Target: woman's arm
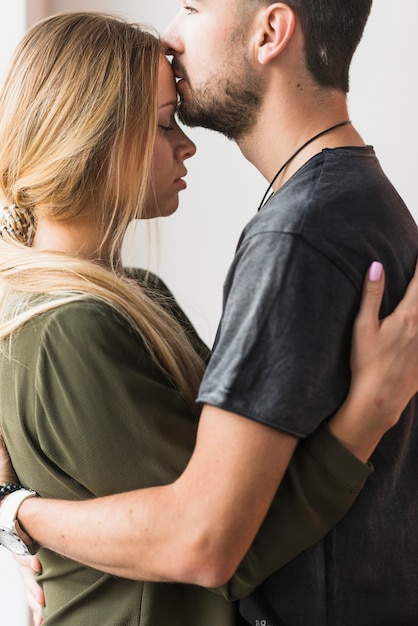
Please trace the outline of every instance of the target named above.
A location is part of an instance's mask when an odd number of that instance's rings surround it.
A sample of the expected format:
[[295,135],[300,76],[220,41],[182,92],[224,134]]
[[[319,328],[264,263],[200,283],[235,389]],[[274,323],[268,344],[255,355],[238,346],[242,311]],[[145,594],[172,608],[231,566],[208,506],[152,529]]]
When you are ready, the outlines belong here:
[[[19,520],[30,534],[43,545],[89,564],[120,575],[166,580],[176,576],[181,563],[174,562],[173,555],[181,554],[185,544],[180,541],[180,552],[169,552],[165,561],[152,550],[164,550],[171,535],[175,541],[179,521],[184,510],[171,514],[181,504],[187,505],[187,493],[183,496],[175,483],[166,487],[140,491],[79,503],[41,500],[33,498],[23,503],[19,511]],[[353,383],[347,402],[337,414],[331,427],[335,434],[364,461],[369,455],[381,437],[398,420],[401,410],[418,388],[418,339],[417,326],[418,278],[417,275],[408,290],[407,295],[395,312],[380,325],[377,318],[378,305],[383,289],[383,279],[366,283],[365,299],[355,331],[353,370]],[[270,470],[272,463],[265,463],[254,481],[250,474],[241,479],[245,498],[245,486],[249,484],[252,490],[250,504],[256,501],[252,499]],[[252,433],[256,439],[255,459],[258,453],[270,445],[270,454],[275,450],[270,433],[268,444],[258,428],[253,428]],[[196,535],[192,519],[186,520],[186,529],[191,536],[191,544],[206,555],[207,545],[195,541]],[[195,574],[187,568],[180,573],[180,580],[205,584],[205,577],[194,580]],[[203,505],[216,505],[216,499],[202,487],[200,491]],[[238,524],[248,523],[252,528],[259,527],[258,519],[254,520],[249,517],[238,519]],[[215,515],[215,536],[221,526],[230,524],[227,518],[218,519]],[[200,486],[207,484],[207,478],[200,467]],[[295,445],[290,438],[286,445],[290,456]],[[226,462],[216,450],[214,454],[220,463]],[[273,498],[274,476],[268,487]],[[271,473],[280,474],[281,468],[274,466]],[[269,498],[263,496],[262,510]],[[232,517],[238,513],[229,505]],[[149,523],[155,518],[157,529]],[[210,542],[210,533],[202,536]],[[397,388],[396,398],[390,391]],[[170,573],[166,576],[162,573],[165,568]],[[217,579],[210,574],[206,580]],[[153,552],[153,556],[148,560],[148,552]],[[236,453],[231,449],[232,460]],[[362,376],[367,382],[358,381]],[[170,527],[166,535],[165,526]]]

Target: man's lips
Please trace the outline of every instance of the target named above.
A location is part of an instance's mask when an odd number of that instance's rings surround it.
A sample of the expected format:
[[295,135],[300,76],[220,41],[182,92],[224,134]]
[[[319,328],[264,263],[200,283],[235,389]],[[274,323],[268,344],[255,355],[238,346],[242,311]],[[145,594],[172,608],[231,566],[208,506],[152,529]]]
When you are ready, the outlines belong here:
[[178,63],[177,64],[175,58],[172,63],[172,67],[176,81],[177,82],[179,82],[183,80],[186,80],[186,72],[180,67]]

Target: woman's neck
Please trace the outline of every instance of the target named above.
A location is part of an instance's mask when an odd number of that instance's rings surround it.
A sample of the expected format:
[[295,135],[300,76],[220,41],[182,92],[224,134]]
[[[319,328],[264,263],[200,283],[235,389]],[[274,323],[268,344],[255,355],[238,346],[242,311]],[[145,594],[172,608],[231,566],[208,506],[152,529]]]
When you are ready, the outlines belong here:
[[43,220],[37,220],[36,229],[32,243],[32,247],[36,249],[60,252],[92,260],[99,260],[103,261],[103,254],[98,251],[100,243],[99,238],[98,229],[92,226],[91,221],[88,225],[82,222],[60,223]]

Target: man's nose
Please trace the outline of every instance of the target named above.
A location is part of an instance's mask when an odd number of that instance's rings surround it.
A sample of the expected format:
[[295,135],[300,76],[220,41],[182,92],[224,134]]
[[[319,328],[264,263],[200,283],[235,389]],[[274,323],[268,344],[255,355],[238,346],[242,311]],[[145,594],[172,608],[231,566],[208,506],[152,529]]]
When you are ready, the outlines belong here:
[[183,52],[184,47],[180,35],[178,25],[178,17],[175,17],[168,25],[164,31],[161,38],[163,43],[166,47],[166,55],[174,55]]

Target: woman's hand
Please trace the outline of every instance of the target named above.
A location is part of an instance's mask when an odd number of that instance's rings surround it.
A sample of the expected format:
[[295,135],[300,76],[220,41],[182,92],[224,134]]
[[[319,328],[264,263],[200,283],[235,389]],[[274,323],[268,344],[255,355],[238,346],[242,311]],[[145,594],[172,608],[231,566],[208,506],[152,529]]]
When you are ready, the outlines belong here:
[[404,297],[393,313],[379,322],[379,311],[384,290],[384,273],[381,264],[376,262],[372,264],[365,281],[361,306],[354,325],[351,359],[352,380],[347,399],[329,424],[332,432],[355,454],[362,460],[367,460],[383,434],[397,423],[402,412],[411,398],[418,390],[418,265]]
[[32,612],[32,622],[33,626],[41,626],[43,620],[42,611],[42,607],[45,606],[45,597],[42,589],[36,580],[36,575],[41,572],[41,565],[37,556],[32,556],[24,557],[14,556],[15,559],[19,566],[19,571],[25,587],[27,602]]
[[0,484],[4,482],[14,483],[18,483],[18,480],[13,467],[2,437],[0,433]]

